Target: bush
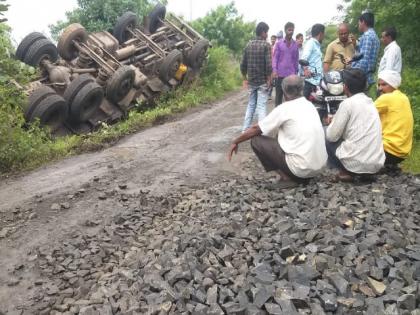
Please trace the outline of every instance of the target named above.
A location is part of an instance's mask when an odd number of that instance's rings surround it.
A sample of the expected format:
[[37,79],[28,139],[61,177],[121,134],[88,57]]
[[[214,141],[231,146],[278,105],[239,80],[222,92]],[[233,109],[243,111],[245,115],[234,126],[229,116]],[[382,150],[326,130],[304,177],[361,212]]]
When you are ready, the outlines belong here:
[[216,91],[220,91],[222,93],[229,91],[235,88],[241,84],[241,77],[238,64],[232,55],[231,51],[227,47],[221,46],[210,49],[208,63],[205,68],[202,75],[204,85],[210,87]]
[[420,69],[416,68],[412,68],[403,70],[402,79],[402,85],[400,89],[409,97],[413,113],[414,119],[414,137],[416,141],[420,141]]

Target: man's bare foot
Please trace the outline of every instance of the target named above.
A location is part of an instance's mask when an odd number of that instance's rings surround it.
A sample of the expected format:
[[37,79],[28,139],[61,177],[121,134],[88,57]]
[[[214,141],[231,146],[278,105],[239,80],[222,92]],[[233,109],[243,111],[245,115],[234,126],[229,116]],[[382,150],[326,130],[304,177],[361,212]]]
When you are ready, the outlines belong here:
[[338,175],[337,173],[334,179],[335,182],[341,181],[342,182],[353,182],[354,179],[352,175],[349,173],[345,171],[339,171]]
[[291,178],[282,171],[280,170],[275,171],[278,173],[279,177],[279,181],[291,181]]

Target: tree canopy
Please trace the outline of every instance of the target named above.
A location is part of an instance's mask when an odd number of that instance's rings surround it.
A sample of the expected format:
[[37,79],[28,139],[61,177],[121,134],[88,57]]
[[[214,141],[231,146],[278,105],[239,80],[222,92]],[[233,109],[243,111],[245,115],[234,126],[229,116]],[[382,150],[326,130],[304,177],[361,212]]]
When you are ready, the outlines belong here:
[[398,34],[397,41],[402,49],[403,58],[407,65],[416,66],[420,66],[420,59],[417,55],[420,48],[420,21],[419,17],[420,7],[420,0],[403,0],[399,1],[391,0],[345,0],[349,5],[347,12],[346,20],[355,28],[359,17],[365,10],[371,11],[375,16],[375,29],[379,35],[385,27],[394,26],[397,30]]
[[[112,29],[118,17],[127,11],[131,11],[135,13],[140,17],[145,16],[158,1],[152,0],[121,0],[117,1],[113,0],[77,0],[78,7],[72,11],[66,12],[66,20],[60,21],[55,24],[50,26],[51,33],[54,38],[57,38],[60,32],[68,25],[74,23],[81,23],[89,32]],[[160,2],[166,4],[166,0]]]
[[233,2],[228,4],[219,6],[215,9],[210,11],[207,15],[192,22],[192,26],[205,37],[210,40],[213,44],[227,47],[236,55],[241,54],[246,44],[255,34],[256,22],[245,22],[242,15],[239,15],[237,10]]

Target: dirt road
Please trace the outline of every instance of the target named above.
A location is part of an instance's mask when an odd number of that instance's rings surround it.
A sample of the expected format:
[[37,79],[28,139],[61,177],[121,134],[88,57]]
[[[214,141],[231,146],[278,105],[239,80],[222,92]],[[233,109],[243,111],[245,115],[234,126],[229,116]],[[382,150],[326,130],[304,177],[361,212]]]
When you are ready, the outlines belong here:
[[[229,172],[240,172],[240,161],[247,158],[248,154],[242,155],[232,164],[226,163],[226,154],[230,140],[240,131],[247,95],[241,92],[232,95],[224,100],[213,104],[205,105],[180,119],[151,128],[122,140],[118,145],[100,152],[73,157],[35,171],[16,179],[5,180],[0,185],[0,235],[4,236],[0,241],[0,306],[13,306],[25,301],[27,297],[25,287],[32,279],[30,274],[16,286],[8,286],[10,279],[10,270],[19,262],[26,259],[29,252],[35,248],[59,240],[67,233],[78,228],[86,221],[98,219],[103,220],[121,210],[113,208],[112,202],[106,206],[97,207],[98,196],[109,194],[121,184],[127,185],[125,193],[130,194],[144,189],[154,194],[162,194],[179,186],[207,182]],[[60,210],[52,209],[53,204],[65,203],[71,208]]]
[[73,157],[0,184],[0,314],[79,314],[83,315],[122,314],[329,314],[419,314],[420,272],[420,178],[405,174],[379,175],[375,182],[359,184],[333,184],[323,176],[302,187],[282,191],[276,188],[275,175],[264,173],[252,154],[248,144],[242,146],[231,164],[227,162],[226,155],[231,139],[240,132],[246,104],[246,94],[238,91],[221,101],[193,110],[179,118],[123,139],[117,145],[100,152]]

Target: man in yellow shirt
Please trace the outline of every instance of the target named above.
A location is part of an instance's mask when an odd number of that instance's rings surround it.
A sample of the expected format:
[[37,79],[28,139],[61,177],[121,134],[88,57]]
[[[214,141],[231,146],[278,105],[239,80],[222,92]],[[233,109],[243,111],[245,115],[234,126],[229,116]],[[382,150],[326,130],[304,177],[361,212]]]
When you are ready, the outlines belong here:
[[355,53],[354,44],[350,41],[349,36],[349,28],[347,24],[344,23],[339,25],[338,30],[338,38],[329,44],[326,51],[323,63],[323,70],[325,73],[331,70],[342,70],[345,66],[342,62],[339,54],[343,55],[346,60],[351,60]]
[[413,132],[413,117],[410,102],[407,96],[397,89],[401,83],[401,77],[398,72],[390,70],[384,70],[378,74],[378,89],[381,94],[375,102],[375,104],[380,116],[382,127],[382,133],[384,149],[386,156],[385,165],[396,165],[405,159],[409,154],[412,148]]

